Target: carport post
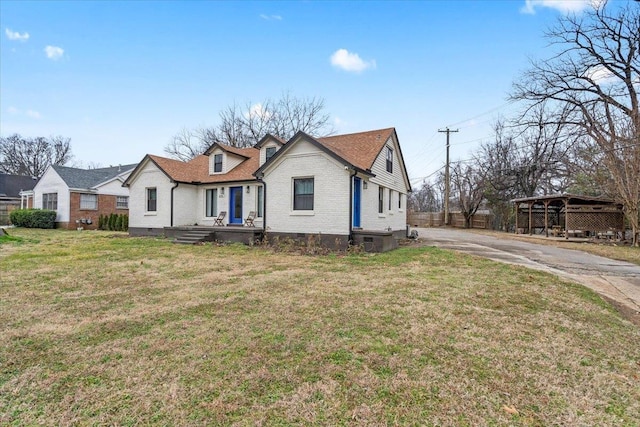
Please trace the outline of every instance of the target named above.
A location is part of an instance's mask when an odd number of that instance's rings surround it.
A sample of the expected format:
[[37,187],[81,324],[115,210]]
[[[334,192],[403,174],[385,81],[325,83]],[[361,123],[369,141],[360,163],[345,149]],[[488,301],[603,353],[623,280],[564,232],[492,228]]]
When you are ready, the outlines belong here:
[[569,221],[569,212],[568,210],[569,200],[567,197],[564,201],[565,211],[565,239],[568,240],[569,238],[569,227],[568,229]]
[[545,210],[544,213],[545,230],[545,234],[547,238],[549,237],[548,226],[548,210],[549,200],[545,200],[544,203]]

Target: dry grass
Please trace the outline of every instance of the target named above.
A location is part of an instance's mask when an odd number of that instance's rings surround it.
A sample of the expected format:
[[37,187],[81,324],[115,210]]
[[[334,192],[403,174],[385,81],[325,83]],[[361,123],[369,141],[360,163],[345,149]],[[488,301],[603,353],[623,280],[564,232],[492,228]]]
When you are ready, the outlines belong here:
[[637,425],[640,421],[640,331],[589,290],[562,281],[549,275],[433,248],[403,248],[388,254],[309,257],[240,246],[176,246],[167,241],[102,232],[39,231],[16,229],[11,236],[21,238],[0,244],[0,424],[19,425],[490,425]]

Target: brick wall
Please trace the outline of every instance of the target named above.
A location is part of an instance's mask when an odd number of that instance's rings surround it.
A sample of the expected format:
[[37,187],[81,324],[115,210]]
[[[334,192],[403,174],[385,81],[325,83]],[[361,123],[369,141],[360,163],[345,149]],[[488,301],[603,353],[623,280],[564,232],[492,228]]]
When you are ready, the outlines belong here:
[[[60,223],[58,227],[72,229],[76,229],[79,225],[85,229],[97,229],[98,225],[98,220],[100,215],[120,214],[124,214],[128,215],[128,209],[116,209],[116,197],[118,196],[99,194],[98,197],[98,204],[97,209],[80,209],[80,193],[72,192],[70,194],[70,217],[68,223]],[[77,224],[75,220],[90,219],[92,223],[90,224],[83,223]]]

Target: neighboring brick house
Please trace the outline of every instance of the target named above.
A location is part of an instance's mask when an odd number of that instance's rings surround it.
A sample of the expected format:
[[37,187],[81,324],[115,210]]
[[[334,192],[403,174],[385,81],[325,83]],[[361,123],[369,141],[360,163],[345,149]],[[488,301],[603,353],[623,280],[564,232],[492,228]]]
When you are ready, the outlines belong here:
[[38,208],[55,210],[57,214],[56,219],[56,227],[61,228],[73,229],[80,227],[87,229],[97,229],[99,215],[122,214],[129,214],[129,189],[121,186],[136,165],[131,164],[106,168],[88,169],[82,169],[56,165],[50,166],[45,172],[33,190],[33,207]]
[[220,212],[226,213],[221,222],[225,229],[213,232],[228,234],[233,226],[242,227],[250,213],[256,214],[250,224],[265,231],[269,235],[304,239],[312,235],[321,237],[323,243],[369,242],[381,235],[392,240],[406,236],[406,212],[407,194],[411,189],[395,128],[389,128],[351,134],[315,138],[300,131],[287,142],[268,134],[253,147],[241,149],[215,143],[203,154],[187,162],[147,155],[124,183],[131,191],[129,230],[132,235],[167,235],[170,227],[193,226],[214,228]]
[[5,225],[9,223],[9,215],[12,210],[24,207],[30,207],[28,198],[24,199],[24,194],[29,193],[37,183],[37,179],[30,176],[15,175],[0,173],[0,225]]

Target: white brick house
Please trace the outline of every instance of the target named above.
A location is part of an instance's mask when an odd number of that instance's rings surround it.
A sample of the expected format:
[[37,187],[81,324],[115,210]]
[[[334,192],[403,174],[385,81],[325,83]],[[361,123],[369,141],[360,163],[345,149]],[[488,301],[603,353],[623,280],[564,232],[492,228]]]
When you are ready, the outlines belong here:
[[132,235],[163,234],[165,227],[192,226],[212,226],[221,211],[225,212],[224,227],[241,226],[250,210],[256,213],[255,226],[262,229],[270,236],[285,236],[303,238],[309,235],[320,236],[326,243],[360,241],[358,236],[383,235],[403,237],[406,231],[406,211],[407,193],[411,190],[395,128],[318,138],[299,132],[287,142],[270,135],[265,136],[255,147],[241,149],[215,144],[204,154],[188,162],[147,155],[124,183],[131,191],[129,230]]

